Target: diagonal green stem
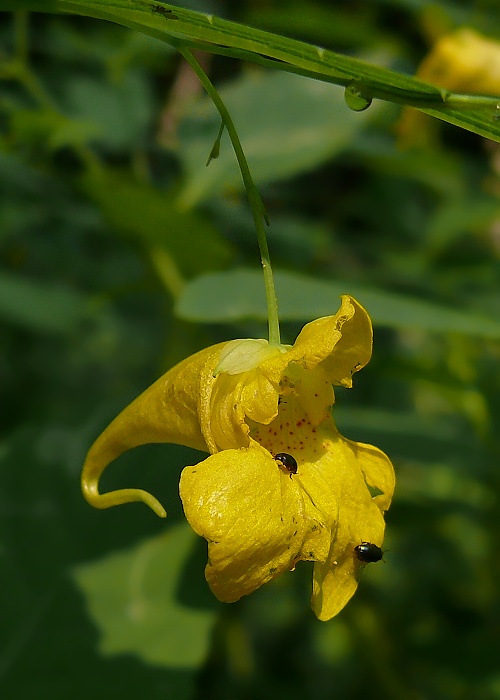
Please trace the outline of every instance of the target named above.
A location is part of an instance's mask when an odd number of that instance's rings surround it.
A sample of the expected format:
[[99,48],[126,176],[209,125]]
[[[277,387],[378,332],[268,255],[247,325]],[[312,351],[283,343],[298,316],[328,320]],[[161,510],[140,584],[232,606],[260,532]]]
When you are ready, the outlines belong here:
[[464,95],[453,93],[403,74],[294,39],[222,19],[213,15],[186,9],[157,0],[0,0],[0,11],[24,9],[43,12],[64,13],[93,17],[111,21],[148,34],[179,48],[204,50],[210,53],[230,56],[348,87],[353,81],[373,98],[413,106],[425,113],[500,143],[500,95]]
[[269,342],[273,345],[280,345],[280,335],[277,300],[272,269],[265,230],[266,216],[264,206],[251,175],[248,164],[232,119],[225,105],[216,89],[203,69],[189,50],[179,45],[178,50],[194,71],[219,112],[224,126],[227,130],[239,165],[252,213],[257,236],[263,271],[268,315]]

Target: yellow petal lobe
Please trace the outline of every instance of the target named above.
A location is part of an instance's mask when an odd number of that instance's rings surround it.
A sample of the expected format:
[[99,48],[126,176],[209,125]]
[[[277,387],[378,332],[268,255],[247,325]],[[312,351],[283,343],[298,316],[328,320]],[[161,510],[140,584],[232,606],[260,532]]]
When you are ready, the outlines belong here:
[[[363,542],[369,542],[381,547],[383,540],[385,524],[379,503],[369,490],[363,468],[363,460],[358,459],[360,453],[365,458],[364,446],[345,439],[337,433],[337,437],[333,439],[325,437],[324,443],[327,450],[333,456],[335,468],[330,471],[328,479],[330,488],[339,495],[339,508],[336,533],[332,539],[331,548],[326,562],[315,563],[311,604],[318,619],[329,620],[342,609],[356,590],[360,571],[364,566],[357,556],[354,548]],[[381,469],[386,469],[389,462],[383,453],[377,451]],[[372,474],[378,471],[373,465]],[[373,453],[372,458],[377,459]]]
[[320,365],[328,377],[331,384],[350,387],[352,383],[352,374],[366,365],[370,359],[372,350],[372,328],[371,321],[365,309],[349,295],[343,295],[341,307],[335,315],[318,319],[306,324],[299,335],[289,355],[291,359],[301,364],[308,369]]
[[366,483],[374,491],[372,499],[373,503],[383,512],[387,511],[391,503],[395,487],[395,477],[393,465],[386,455],[380,450],[373,446],[348,440],[345,440],[352,450],[359,465],[363,473]]
[[297,480],[281,470],[277,463],[267,451],[257,446],[248,449],[226,450],[210,457],[195,466],[185,468],[181,474],[180,493],[186,517],[194,530],[208,540],[208,562],[205,573],[209,586],[218,599],[227,602],[235,601],[287,570],[292,570],[299,559],[308,558],[316,544],[327,553],[331,536],[316,514],[304,501],[303,494]]

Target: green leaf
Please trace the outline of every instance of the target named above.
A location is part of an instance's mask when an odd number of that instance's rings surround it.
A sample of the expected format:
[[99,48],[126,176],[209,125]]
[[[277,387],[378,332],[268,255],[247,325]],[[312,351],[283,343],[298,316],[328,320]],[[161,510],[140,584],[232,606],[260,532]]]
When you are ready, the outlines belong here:
[[86,598],[90,614],[101,633],[100,649],[104,655],[134,654],[150,664],[176,668],[198,668],[204,661],[208,651],[212,630],[217,616],[213,611],[189,608],[178,601],[178,586],[180,577],[196,537],[186,523],[171,527],[166,533],[142,542],[126,551],[110,555],[99,561],[77,567],[74,571],[76,581]]
[[47,109],[36,110],[32,109],[18,109],[10,116],[10,125],[17,140],[24,144],[42,144],[53,151],[68,145],[82,145],[99,136],[100,132],[99,126],[91,121],[83,119],[79,120],[67,118],[53,110]]
[[[219,92],[230,112],[243,146],[255,184],[259,184],[286,177],[309,170],[330,158],[352,142],[359,131],[378,110],[369,110],[355,119],[345,104],[341,91],[327,84],[309,80],[300,76],[273,72],[247,74]],[[208,97],[198,103],[181,124],[179,157],[183,160],[187,173],[187,181],[180,197],[182,207],[190,207],[209,196],[227,187],[242,188],[242,178],[226,132],[223,136],[223,145],[217,160],[213,160],[207,168],[203,167],[219,126],[220,118]]]
[[[460,311],[432,302],[347,282],[330,282],[315,279],[294,273],[281,271],[276,273],[276,284],[280,318],[285,321],[310,320],[335,313],[339,306],[340,294],[350,294],[366,307],[375,325],[401,329],[412,328],[443,333],[458,333],[486,338],[500,338],[500,322],[483,317],[474,311]],[[176,307],[176,313],[185,320],[213,323],[229,323],[251,318],[265,321],[267,317],[262,274],[258,270],[237,269],[230,272],[203,275],[186,285]]]
[[[166,249],[184,274],[190,275],[229,263],[232,255],[231,246],[207,220],[193,212],[181,211],[170,193],[162,191],[146,183],[135,181],[125,174],[116,171],[100,169],[99,171],[86,173],[83,183],[87,192],[99,205],[107,221],[118,231],[139,240],[142,244],[151,248],[161,247]],[[203,256],[193,254],[193,250],[203,250]]]
[[[83,390],[74,390],[74,406],[54,400],[55,385],[42,396],[43,414],[38,420],[31,415],[27,424],[15,403],[5,399],[5,381],[2,381],[3,432],[0,448],[0,576],[2,583],[0,646],[0,684],[2,700],[33,698],[56,700],[129,700],[137,698],[191,700],[197,696],[197,669],[154,667],[131,654],[104,658],[96,648],[97,632],[85,606],[86,599],[69,575],[74,566],[126,541],[135,541],[156,526],[153,519],[145,513],[116,509],[101,520],[98,513],[85,503],[76,485],[77,475],[90,440],[88,404]],[[18,377],[19,400],[25,404],[38,402],[40,380],[28,375],[24,389],[19,378],[22,367],[14,361],[8,371]],[[59,358],[61,377],[55,380],[64,383],[68,364],[75,374],[74,353],[62,352]],[[147,457],[164,474],[164,456],[156,458],[153,451]],[[166,490],[174,489],[175,476],[167,476]],[[199,584],[203,585],[202,566],[197,562]],[[13,419],[16,429],[9,433],[6,423]]]
[[347,87],[354,82],[363,92],[372,97],[414,106],[426,113],[496,141],[500,141],[499,97],[462,95],[451,93],[411,77],[306,43],[205,14],[150,0],[0,0],[0,10],[27,9],[46,12],[64,12],[109,20],[146,33],[175,46],[201,49],[215,54],[226,55],[323,80]]
[[148,85],[139,71],[127,70],[120,80],[103,84],[99,79],[86,76],[76,76],[67,84],[64,94],[64,102],[66,109],[80,121],[94,125],[97,134],[93,140],[111,149],[126,149],[130,143],[139,144],[146,141],[152,113],[152,98]]
[[456,240],[469,231],[480,231],[493,226],[500,216],[500,202],[497,197],[488,197],[482,194],[475,193],[475,197],[463,197],[450,199],[437,209],[430,221],[426,235],[428,250],[435,256],[445,250]]
[[84,298],[77,292],[60,284],[52,285],[33,281],[5,271],[0,271],[0,317],[4,319],[33,331],[51,333],[70,333],[75,329],[76,325],[83,317],[85,310]]

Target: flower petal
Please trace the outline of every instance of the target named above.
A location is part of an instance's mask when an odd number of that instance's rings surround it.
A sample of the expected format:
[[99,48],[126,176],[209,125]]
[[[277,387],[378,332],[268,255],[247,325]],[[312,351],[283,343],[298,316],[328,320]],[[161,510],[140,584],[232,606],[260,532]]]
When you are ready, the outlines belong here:
[[[355,547],[363,542],[370,542],[381,547],[385,527],[380,505],[371,494],[367,486],[363,465],[368,463],[366,459],[365,447],[344,439],[336,430],[332,420],[330,424],[320,427],[325,451],[320,464],[326,487],[329,491],[337,495],[339,505],[336,529],[333,533],[331,548],[326,562],[317,562],[315,566],[311,604],[316,615],[322,620],[328,620],[341,610],[356,590],[359,572],[363,565],[356,556]],[[310,489],[308,473],[304,468],[303,484]],[[383,454],[376,451],[378,459],[382,462],[381,454],[388,461]],[[314,497],[320,503],[320,497]]]
[[387,510],[390,506],[394,491],[395,485],[395,475],[393,465],[387,456],[379,449],[371,445],[346,440],[352,449],[359,464],[364,474],[365,480],[369,487],[379,492],[378,494],[374,494],[372,500],[379,508],[382,512]]
[[331,354],[319,365],[328,376],[332,384],[350,388],[352,384],[352,375],[361,369],[369,362],[372,353],[373,331],[370,317],[364,308],[353,298],[344,296],[342,309],[337,313],[341,314],[344,307],[344,300],[348,300],[348,304],[352,309],[352,315],[344,321],[341,327],[342,335]]
[[495,95],[500,94],[500,42],[486,37],[469,28],[463,27],[450,34],[440,37],[419,67],[417,75],[421,79],[457,92],[471,92],[476,94]]
[[247,418],[262,424],[267,424],[275,418],[278,412],[278,386],[272,383],[267,376],[257,368],[247,372],[232,375],[224,372],[218,374],[213,385],[204,433],[212,453],[226,449],[245,447],[249,445]]
[[[315,562],[313,577],[313,589],[311,599],[311,606],[318,619],[325,621],[330,619],[340,612],[356,591],[360,574],[365,565],[358,558],[355,552],[355,547],[363,542],[369,542],[382,546],[385,523],[382,516],[376,505],[372,503],[355,523],[346,518],[356,518],[356,513],[352,512],[348,515],[345,510],[339,514],[339,527],[327,562]],[[349,527],[349,523],[354,525],[354,533]]]
[[176,443],[207,452],[207,444],[201,429],[199,413],[210,399],[212,377],[223,343],[205,349],[181,362],[166,373],[123,410],[100,435],[89,450],[83,468],[81,480],[83,494],[90,504],[98,508],[106,508],[128,502],[139,501],[146,502],[161,518],[166,516],[165,510],[151,494],[139,489],[123,489],[100,495],[98,488],[100,476],[108,465],[121,454],[132,448],[149,443]]
[[370,319],[365,309],[350,296],[343,295],[341,308],[335,315],[318,319],[305,325],[292,348],[287,355],[289,359],[298,362],[308,369],[312,368],[319,364],[326,374],[332,384],[350,387],[352,383],[352,374],[365,366],[371,357],[372,345],[372,327]]
[[208,540],[208,562],[205,572],[209,586],[218,599],[227,602],[235,601],[287,570],[292,570],[299,559],[316,559],[320,550],[325,557],[329,549],[330,531],[316,518],[317,514],[305,500],[299,483],[281,470],[276,462],[265,449],[256,446],[247,449],[227,450],[211,456],[196,466],[186,467],[181,474],[180,493],[186,517],[195,531]]
[[334,393],[330,382],[326,375],[320,368],[316,368],[312,371],[308,371],[293,363],[287,369],[280,386],[280,392],[283,398],[287,403],[295,401],[298,409],[304,411],[304,418],[308,419],[313,426],[317,426],[330,416],[334,398]]
[[211,453],[215,453],[221,450],[248,446],[249,442],[248,435],[248,427],[245,422],[245,412],[241,400],[241,395],[244,385],[245,374],[231,376],[225,373],[220,373],[210,384],[210,390],[204,403],[200,417],[203,432]]

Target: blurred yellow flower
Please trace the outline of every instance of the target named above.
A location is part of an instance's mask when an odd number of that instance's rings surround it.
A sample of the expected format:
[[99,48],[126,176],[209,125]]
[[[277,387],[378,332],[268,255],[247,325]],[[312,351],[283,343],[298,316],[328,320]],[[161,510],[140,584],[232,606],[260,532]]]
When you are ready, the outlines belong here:
[[328,620],[341,610],[355,591],[363,564],[378,557],[384,534],[383,512],[389,508],[394,488],[394,471],[388,458],[377,448],[342,438],[330,414],[334,399],[332,384],[351,387],[353,374],[371,359],[372,329],[368,313],[350,296],[344,296],[338,313],[306,324],[293,346],[271,346],[264,340],[237,340],[207,348],[178,364],[136,399],[108,426],[89,451],[82,473],[82,491],[92,505],[102,508],[137,500],[146,502],[161,517],[166,513],[153,495],[133,488],[99,494],[98,479],[108,464],[125,450],[150,442],[174,442],[210,452],[210,456],[195,466],[186,467],[181,474],[180,493],[186,517],[195,531],[208,540],[207,582],[218,599],[231,603],[305,560],[315,561],[311,605],[319,619]]
[[[485,37],[471,29],[464,27],[452,33],[440,37],[418,68],[417,77],[425,81],[454,92],[490,95],[500,95],[500,42]],[[414,109],[405,107],[397,128],[402,145],[412,145],[428,141],[431,135],[427,127],[431,122],[430,118]]]

